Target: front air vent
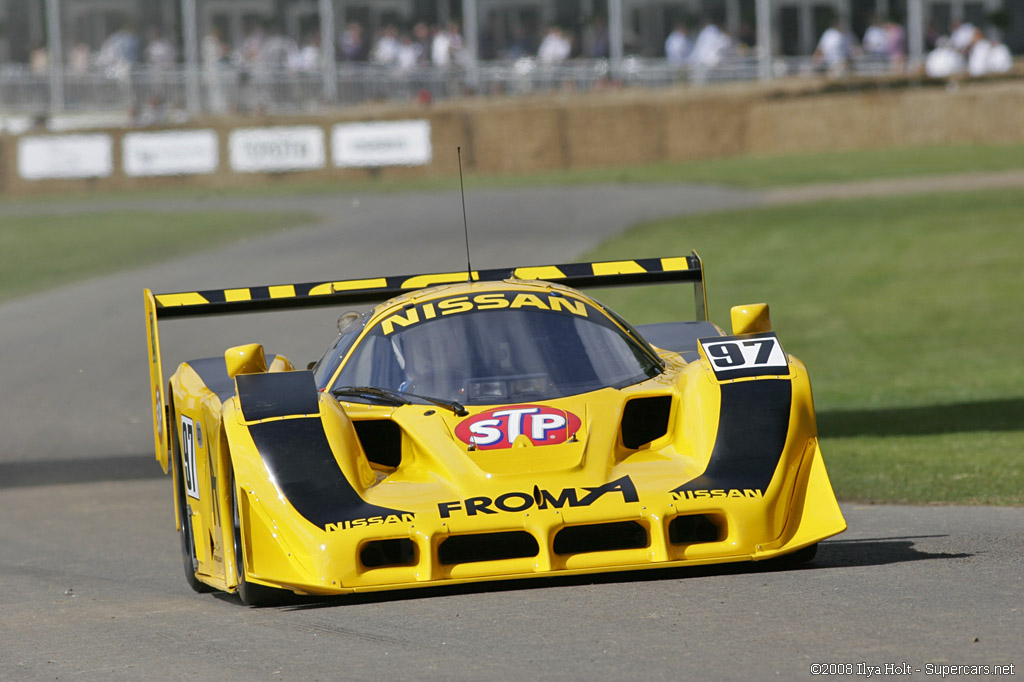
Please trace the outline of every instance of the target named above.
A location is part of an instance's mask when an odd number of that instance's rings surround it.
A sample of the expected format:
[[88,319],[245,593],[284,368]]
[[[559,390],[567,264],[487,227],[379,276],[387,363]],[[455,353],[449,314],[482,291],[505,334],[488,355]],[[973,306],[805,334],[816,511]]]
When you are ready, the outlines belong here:
[[397,468],[401,461],[401,450],[402,438],[401,429],[392,420],[359,420],[353,422],[357,435],[369,461],[386,467]]
[[539,553],[539,545],[532,535],[524,531],[502,532],[448,536],[440,545],[438,551],[440,563],[445,565],[533,557]]
[[724,520],[709,515],[699,514],[678,516],[671,521],[668,528],[670,543],[686,545],[721,541],[725,536]]
[[644,548],[648,543],[647,528],[635,521],[617,522],[564,527],[555,536],[553,550],[557,555],[568,555],[594,552]]
[[629,449],[636,449],[666,434],[668,430],[672,397],[668,396],[653,396],[633,399],[626,403],[623,412],[621,427],[622,441],[624,446]]
[[415,564],[416,558],[415,543],[407,538],[394,539],[378,540],[368,542],[363,545],[359,556],[361,564],[366,568],[378,568],[392,566],[407,566]]

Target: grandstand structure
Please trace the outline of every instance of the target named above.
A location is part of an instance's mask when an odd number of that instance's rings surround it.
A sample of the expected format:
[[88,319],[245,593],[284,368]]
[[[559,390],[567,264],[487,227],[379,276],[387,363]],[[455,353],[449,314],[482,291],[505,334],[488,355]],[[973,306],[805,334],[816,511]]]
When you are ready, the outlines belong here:
[[[83,41],[96,50],[113,31],[129,22],[140,29],[156,25],[169,35],[182,36],[183,5],[194,2],[199,36],[217,25],[231,42],[242,41],[248,21],[278,21],[286,33],[296,38],[319,22],[325,4],[329,6],[335,27],[354,20],[363,23],[371,34],[387,23],[411,25],[419,21],[442,24],[474,13],[481,29],[490,27],[507,35],[517,23],[536,29],[552,23],[572,28],[588,21],[591,17],[610,14],[607,0],[338,0],[157,0],[0,0],[0,62],[27,62],[32,49],[47,43],[47,5],[60,5],[61,34],[69,45]],[[773,17],[775,50],[782,54],[809,53],[834,12],[845,18],[856,33],[862,33],[872,14],[906,19],[919,3],[924,20],[943,33],[953,22],[966,21],[984,27],[995,14],[1014,12],[1021,3],[1010,0],[767,0]],[[695,25],[704,14],[714,17],[730,35],[738,36],[756,21],[758,0],[620,0],[624,35],[635,37],[634,49],[645,56],[656,56],[673,23],[683,19]],[[1024,28],[1017,25],[1008,40],[1020,48]]]
[[[276,81],[264,72],[263,90],[246,101],[241,89],[258,76],[243,67],[231,76],[217,76],[235,107],[273,108],[276,102],[340,103],[385,97],[440,96],[454,92],[511,92],[561,88],[586,89],[604,80],[655,85],[680,81],[705,82],[751,78],[766,79],[814,70],[809,60],[823,31],[838,17],[854,36],[861,36],[873,17],[890,17],[905,28],[909,64],[921,63],[930,35],[949,32],[963,21],[985,29],[997,26],[1013,52],[1024,53],[1024,3],[1020,0],[0,0],[0,107],[55,111],[94,105],[96,91],[116,106],[137,105],[154,91],[153,74],[144,70],[144,47],[158,35],[172,47],[173,65],[159,73],[159,96],[191,112],[212,108],[210,77],[204,74],[204,40],[215,33],[225,46],[225,64],[256,29],[278,34],[298,45],[314,45],[321,55],[314,73],[282,73]],[[368,60],[373,43],[391,25],[410,32],[416,24],[442,30],[455,21],[464,57],[456,66],[464,72],[455,86],[449,70],[425,69],[397,74],[372,63],[351,63],[341,44],[349,27],[360,28],[367,44],[362,59]],[[685,24],[693,34],[707,21],[717,24],[735,45],[728,58],[711,69],[669,67],[665,62],[665,38],[676,24]],[[572,61],[542,68],[509,58],[522,41],[519,56],[534,56],[542,34],[549,25],[562,26],[572,43]],[[133,34],[138,55],[130,76],[111,84],[111,68],[95,58],[118,32]],[[874,73],[887,68],[876,60],[856,58],[852,71]],[[597,35],[604,51],[592,47]]]

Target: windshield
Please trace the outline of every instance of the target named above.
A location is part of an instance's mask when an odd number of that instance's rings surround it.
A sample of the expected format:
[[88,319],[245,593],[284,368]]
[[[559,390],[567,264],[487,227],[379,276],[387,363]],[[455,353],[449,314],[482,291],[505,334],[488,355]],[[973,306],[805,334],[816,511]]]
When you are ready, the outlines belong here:
[[368,331],[347,360],[333,387],[371,386],[470,404],[501,404],[558,398],[608,387],[620,388],[656,376],[662,370],[656,358],[599,310],[581,301],[548,293],[492,292],[418,304],[386,317]]

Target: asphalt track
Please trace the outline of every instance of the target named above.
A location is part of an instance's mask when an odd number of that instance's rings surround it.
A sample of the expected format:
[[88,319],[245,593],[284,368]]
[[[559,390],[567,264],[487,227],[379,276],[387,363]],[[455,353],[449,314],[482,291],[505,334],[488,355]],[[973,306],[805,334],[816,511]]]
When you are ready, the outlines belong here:
[[[601,578],[530,580],[444,590],[417,590],[259,610],[243,608],[234,597],[192,594],[182,578],[168,482],[151,458],[142,286],[164,291],[457,269],[465,265],[459,195],[444,193],[395,196],[210,199],[207,207],[304,211],[323,217],[315,224],[227,249],[97,279],[0,305],[0,387],[4,387],[0,432],[0,680],[260,680],[809,679],[812,663],[850,664],[854,672],[904,662],[918,679],[933,665],[1023,665],[1024,509],[845,506],[850,531],[823,544],[816,563],[799,570],[775,570],[759,565],[621,574]],[[639,219],[781,201],[780,196],[702,187],[634,186],[481,191],[468,200],[475,268],[564,261]],[[180,359],[218,353],[231,344],[257,341],[302,363],[317,357],[333,336],[336,310],[168,322],[160,329],[167,372]],[[4,207],[3,212],[121,209],[186,210],[202,206],[128,201]],[[666,255],[689,249],[681,244],[666,246]]]

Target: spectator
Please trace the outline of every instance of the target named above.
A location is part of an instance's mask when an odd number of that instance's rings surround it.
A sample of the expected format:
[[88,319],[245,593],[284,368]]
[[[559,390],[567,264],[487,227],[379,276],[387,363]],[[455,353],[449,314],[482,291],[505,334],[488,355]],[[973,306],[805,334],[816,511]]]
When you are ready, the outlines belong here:
[[397,28],[393,25],[388,24],[383,28],[370,54],[370,61],[379,65],[395,65],[398,60],[399,41]]
[[293,55],[298,51],[298,46],[293,39],[285,35],[273,21],[267,19],[265,36],[255,56],[255,61],[260,70],[266,73],[284,71],[288,63],[294,59]]
[[96,60],[97,65],[105,71],[109,78],[127,78],[130,74],[131,70],[138,61],[139,53],[139,41],[131,24],[126,24],[106,39],[98,52]]
[[[159,110],[161,117],[165,113],[163,104],[169,97],[172,85],[172,79],[169,72],[173,69],[176,61],[176,51],[173,45],[163,37],[158,29],[150,28],[147,32],[147,42],[144,53],[147,68],[149,72],[146,87],[143,92],[136,93],[137,99],[144,99],[146,110],[151,114]],[[147,118],[154,121],[160,117],[155,114]],[[154,101],[160,102],[161,106],[157,107],[153,106]],[[140,111],[140,119],[145,118]]]
[[890,21],[885,24],[885,30],[887,42],[886,49],[891,69],[896,72],[902,72],[906,62],[906,33],[902,25],[894,21]]
[[816,62],[823,65],[831,77],[842,77],[846,75],[849,64],[854,49],[853,41],[849,34],[845,31],[841,20],[837,18],[833,22],[831,26],[823,32],[814,54]]
[[318,30],[312,30],[307,34],[307,38],[302,47],[296,50],[290,55],[288,65],[288,70],[293,72],[302,73],[315,73],[320,71],[321,65],[321,48],[320,35]]
[[703,69],[709,69],[718,65],[731,49],[731,41],[728,35],[720,30],[718,26],[709,18],[705,18],[702,22],[702,26],[690,53],[690,61],[697,67]]
[[510,35],[504,48],[500,53],[503,58],[513,60],[528,56],[532,52],[529,38],[525,29],[522,24],[517,22],[512,25],[510,29]]
[[237,51],[236,60],[245,71],[250,71],[252,67],[259,59],[265,37],[261,22],[255,19],[251,19],[247,24],[246,33],[242,41],[241,45]]
[[153,70],[168,70],[174,67],[177,57],[176,49],[161,33],[159,29],[153,28],[148,31],[148,39],[145,51],[146,64]]
[[692,47],[691,41],[687,35],[685,25],[679,22],[668,36],[665,42],[665,53],[668,63],[675,66],[682,66],[689,58]]
[[459,64],[463,59],[462,51],[463,45],[458,23],[453,21],[449,23],[445,31],[438,30],[434,37],[431,47],[431,58],[434,65],[443,68]]
[[427,65],[430,61],[430,51],[432,39],[429,26],[423,22],[419,22],[413,28],[413,33],[412,38],[415,45],[418,56],[418,65]]
[[203,75],[205,81],[208,100],[207,107],[213,114],[220,114],[226,112],[228,108],[224,88],[229,59],[228,50],[223,40],[219,29],[215,25],[203,39],[200,47]]
[[72,49],[69,60],[70,72],[75,75],[85,75],[89,70],[91,65],[92,57],[91,51],[88,45],[83,42],[77,42]]
[[924,42],[926,51],[930,52],[938,47],[939,39],[942,37],[935,25],[934,21],[929,21],[924,32]]
[[560,27],[556,25],[553,25],[548,28],[546,33],[538,48],[538,52],[537,57],[541,64],[548,65],[552,65],[561,63],[568,59],[571,53],[571,42],[565,35]]
[[989,56],[992,46],[991,42],[985,38],[980,29],[975,29],[974,34],[974,38],[969,49],[967,65],[968,74],[973,77],[985,75],[988,71],[988,64]]
[[361,24],[354,22],[350,22],[345,28],[339,38],[339,46],[341,54],[341,59],[345,61],[366,61],[368,52]]
[[987,60],[987,71],[990,73],[1007,73],[1012,69],[1013,63],[1013,58],[1011,52],[1002,41],[999,35],[996,33],[991,36],[991,46],[988,53]]
[[215,25],[203,40],[200,48],[202,64],[206,67],[212,67],[228,63],[228,50],[222,38],[222,34]]
[[965,56],[969,53],[971,47],[975,39],[975,27],[969,22],[954,21],[953,28],[949,41],[949,46],[958,51]]
[[743,54],[748,54],[755,49],[757,40],[756,30],[753,24],[748,21],[742,21],[740,25],[738,35],[736,36],[735,47],[737,51]]
[[963,55],[950,44],[949,37],[940,37],[937,41],[937,47],[927,55],[925,62],[925,69],[926,75],[932,78],[948,78],[963,72],[965,65]]
[[414,41],[408,33],[403,33],[399,39],[399,44],[396,50],[396,57],[395,64],[400,71],[409,71],[415,68],[421,63],[423,48],[419,43]]
[[[594,17],[584,30],[582,40],[582,51],[588,58],[597,59],[607,59],[610,55],[610,46],[607,22],[604,16],[599,14]],[[524,33],[520,26],[520,33]]]
[[884,57],[888,58],[889,54],[889,38],[886,27],[876,14],[863,35],[862,45],[865,52],[868,56],[877,58]]
[[46,46],[38,45],[30,52],[30,71],[34,74],[40,75],[48,73],[50,65],[49,54]]

